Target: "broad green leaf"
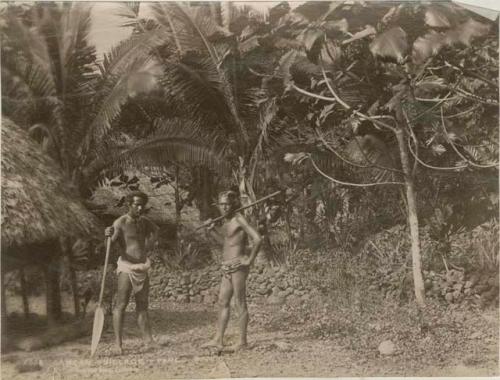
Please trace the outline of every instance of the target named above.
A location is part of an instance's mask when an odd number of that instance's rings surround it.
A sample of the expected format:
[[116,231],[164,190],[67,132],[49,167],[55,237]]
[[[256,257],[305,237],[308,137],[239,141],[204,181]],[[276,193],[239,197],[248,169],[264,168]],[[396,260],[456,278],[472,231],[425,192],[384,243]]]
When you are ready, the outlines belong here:
[[303,32],[301,36],[301,40],[307,51],[311,50],[319,38],[321,38],[324,36],[324,32],[322,30],[315,28],[308,28]]
[[388,23],[394,18],[398,16],[403,7],[403,6],[401,3],[400,5],[392,7],[383,17],[382,19],[382,23],[386,24]]
[[281,57],[279,61],[279,66],[277,70],[280,75],[284,78],[284,82],[285,86],[287,85],[291,78],[290,68],[295,61],[299,53],[298,51],[294,50],[290,50]]
[[396,59],[400,63],[404,61],[408,49],[407,34],[401,27],[396,27],[390,29],[379,35],[370,43],[370,50],[375,57],[388,57]]
[[438,5],[434,5],[427,8],[425,15],[425,22],[428,26],[432,27],[441,28],[448,28],[452,26],[452,22],[450,21],[451,15],[449,12],[442,7]]
[[334,1],[330,2],[328,10],[320,17],[320,20],[326,20],[326,18],[332,14],[336,9],[342,5],[343,5],[344,1]]
[[339,31],[345,33],[349,32],[348,31],[349,27],[348,21],[345,18],[338,20],[327,21],[321,25],[324,30],[331,32],[334,31]]
[[339,62],[342,56],[342,50],[339,46],[332,42],[333,41],[328,40],[322,47],[321,52],[321,59],[323,63],[328,64],[335,64]]
[[455,28],[451,29],[444,33],[438,33],[434,31],[418,38],[414,43],[412,55],[414,63],[418,64],[423,62],[428,58],[438,53],[445,46],[452,46],[458,44],[469,46],[474,38],[483,36],[489,33],[490,26],[471,19],[469,19]]
[[489,33],[490,26],[479,22],[473,19],[469,19],[457,27],[445,33],[445,42],[451,46],[455,44],[460,43],[465,45],[470,46],[472,39],[476,37],[480,37],[485,35]]
[[294,49],[298,50],[303,49],[303,45],[301,42],[294,39],[290,39],[278,37],[275,41],[274,44],[275,47],[281,49]]
[[446,148],[443,145],[439,144],[435,144],[431,146],[432,151],[437,155],[440,155],[446,152]]
[[348,44],[357,40],[367,37],[371,35],[376,34],[376,30],[373,26],[369,25],[367,25],[363,30],[356,33],[350,38],[343,41],[342,44]]
[[444,34],[433,31],[423,36],[418,38],[417,38],[413,45],[412,58],[414,63],[419,64],[423,63],[427,59],[432,56],[438,53],[445,44],[445,38]]

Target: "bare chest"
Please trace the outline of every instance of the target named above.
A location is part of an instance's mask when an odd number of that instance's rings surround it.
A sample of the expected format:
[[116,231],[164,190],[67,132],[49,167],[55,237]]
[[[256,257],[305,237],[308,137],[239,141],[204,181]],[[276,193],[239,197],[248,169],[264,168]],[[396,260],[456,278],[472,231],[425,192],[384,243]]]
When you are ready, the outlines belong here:
[[240,239],[245,236],[245,233],[240,224],[238,223],[233,219],[223,224],[222,231],[225,238],[229,240],[238,239]]
[[129,220],[125,221],[122,225],[122,230],[125,240],[136,239],[143,239],[146,237],[147,229],[146,225],[144,221],[140,219],[136,220]]

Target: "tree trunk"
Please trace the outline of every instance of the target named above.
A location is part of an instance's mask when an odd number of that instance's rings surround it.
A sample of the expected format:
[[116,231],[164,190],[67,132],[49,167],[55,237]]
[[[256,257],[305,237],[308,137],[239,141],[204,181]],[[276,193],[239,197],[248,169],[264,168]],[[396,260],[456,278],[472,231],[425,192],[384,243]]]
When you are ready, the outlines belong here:
[[1,314],[0,323],[2,331],[2,332],[5,331],[6,325],[7,310],[6,303],[5,279],[5,272],[2,271],[1,282],[0,281],[1,293]]
[[[421,307],[425,306],[425,298],[424,283],[421,268],[421,256],[420,251],[419,228],[416,200],[416,193],[413,178],[411,172],[408,153],[405,136],[402,129],[397,129],[396,134],[400,152],[402,167],[404,173],[406,188],[406,196],[408,211],[408,222],[410,230],[411,240],[412,265],[414,285],[414,290],[417,304]],[[400,124],[405,122],[398,118]]]
[[29,316],[29,305],[27,293],[27,289],[25,275],[24,268],[21,268],[19,271],[20,280],[21,294],[23,305],[23,309],[25,317],[26,318],[30,317]]
[[61,298],[59,278],[60,279],[59,256],[52,258],[48,264],[46,264],[44,268],[46,285],[46,304],[47,320],[49,325],[53,325],[60,320],[62,315]]
[[73,260],[73,255],[71,250],[70,249],[67,253],[68,261],[68,267],[70,279],[70,284],[73,298],[74,308],[74,314],[77,318],[80,314],[80,308],[77,278]]
[[175,185],[174,189],[175,199],[175,244],[177,244],[177,249],[182,251],[181,241],[181,237],[179,232],[180,230],[181,216],[181,212],[182,208],[180,195],[179,188],[179,168],[176,164],[175,169]]
[[176,221],[176,226],[180,223],[182,206],[181,203],[179,188],[179,168],[176,164],[175,169],[175,189],[174,187],[175,195],[175,201]]

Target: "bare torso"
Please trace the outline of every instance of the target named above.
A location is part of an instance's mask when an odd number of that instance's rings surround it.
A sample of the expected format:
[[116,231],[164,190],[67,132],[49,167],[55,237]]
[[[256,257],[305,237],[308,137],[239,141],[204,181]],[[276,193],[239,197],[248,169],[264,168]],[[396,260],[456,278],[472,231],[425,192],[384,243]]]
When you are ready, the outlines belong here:
[[241,257],[246,255],[246,249],[248,238],[246,233],[238,222],[234,216],[224,223],[221,230],[224,239],[223,248],[223,261],[231,260],[236,258]]
[[133,263],[143,263],[147,260],[146,244],[146,240],[152,231],[149,220],[141,216],[134,218],[126,214],[119,218],[115,223],[115,228],[119,229],[123,251],[121,254],[122,258]]

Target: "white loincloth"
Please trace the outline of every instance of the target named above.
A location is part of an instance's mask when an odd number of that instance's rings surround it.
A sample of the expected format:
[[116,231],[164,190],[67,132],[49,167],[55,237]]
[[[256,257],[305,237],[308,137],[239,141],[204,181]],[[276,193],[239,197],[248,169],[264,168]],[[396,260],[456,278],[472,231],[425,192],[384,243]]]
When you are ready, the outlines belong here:
[[148,274],[148,270],[150,269],[151,265],[150,259],[148,257],[145,263],[137,264],[132,263],[125,260],[119,257],[117,263],[117,274],[122,273],[128,274],[135,294],[141,291],[143,287],[144,283],[147,278]]

